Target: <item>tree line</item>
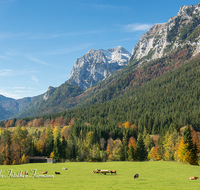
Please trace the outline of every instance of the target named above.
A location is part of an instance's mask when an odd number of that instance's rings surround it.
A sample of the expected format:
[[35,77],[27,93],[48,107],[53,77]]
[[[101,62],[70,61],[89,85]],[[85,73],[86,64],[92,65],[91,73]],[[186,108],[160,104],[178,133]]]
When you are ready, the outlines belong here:
[[171,124],[168,131],[154,135],[150,135],[144,127],[143,133],[139,132],[137,126],[128,122],[126,122],[117,126],[109,128],[101,127],[93,127],[87,123],[83,126],[76,125],[74,120],[71,125],[62,126],[48,125],[47,127],[41,126],[40,128],[19,126],[19,123],[13,130],[9,129],[1,129],[0,142],[1,143],[0,150],[0,164],[17,164],[26,163],[28,156],[45,156],[53,158],[59,162],[68,160],[69,161],[133,161],[156,160],[167,160],[178,161],[195,165],[198,165],[199,160],[198,156],[200,149],[200,133],[195,131],[191,126],[182,127],[178,132],[175,124]]

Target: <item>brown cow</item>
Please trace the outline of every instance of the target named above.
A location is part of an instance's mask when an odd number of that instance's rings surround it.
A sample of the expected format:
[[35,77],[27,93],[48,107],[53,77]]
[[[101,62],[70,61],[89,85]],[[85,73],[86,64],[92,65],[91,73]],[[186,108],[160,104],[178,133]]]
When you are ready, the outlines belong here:
[[105,173],[103,174],[109,173],[109,170],[101,170],[100,173]]
[[26,172],[22,172],[23,175],[28,175],[27,170]]
[[47,174],[49,172],[47,171],[43,172],[41,173],[43,174]]
[[135,174],[133,178],[134,179],[138,178],[139,176],[139,174]]
[[116,170],[111,170],[110,173],[113,174],[113,173],[116,174]]
[[189,180],[194,180],[198,179],[198,177],[189,177]]
[[56,174],[60,174],[60,172],[55,172],[57,171],[53,172]]

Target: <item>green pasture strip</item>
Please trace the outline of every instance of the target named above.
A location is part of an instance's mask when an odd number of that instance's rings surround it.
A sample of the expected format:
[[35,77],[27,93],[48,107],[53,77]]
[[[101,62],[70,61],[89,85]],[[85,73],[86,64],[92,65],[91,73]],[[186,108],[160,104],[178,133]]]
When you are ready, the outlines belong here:
[[[4,177],[0,179],[0,190],[5,190],[10,189],[14,190],[23,189],[29,190],[46,189],[67,189],[72,190],[76,189],[99,190],[108,190],[106,189],[122,190],[137,189],[154,190],[159,189],[170,190],[174,189],[181,190],[190,190],[200,189],[200,179],[191,181],[187,178],[194,176],[200,176],[200,167],[173,162],[159,161],[157,162],[71,162],[51,164],[47,163],[28,164],[18,165],[0,165],[1,173]],[[8,176],[7,169],[11,169],[17,174],[21,169],[24,173],[28,169],[28,178],[5,178]],[[48,171],[48,175],[54,175],[54,178],[30,178],[34,174],[29,171],[37,168],[37,174],[42,175],[42,171]],[[94,174],[92,171],[97,169],[106,170],[116,170],[118,174]],[[139,178],[134,180],[133,177],[135,173],[139,173]],[[54,171],[60,172],[60,175],[55,175]],[[69,170],[61,170],[64,166]]]

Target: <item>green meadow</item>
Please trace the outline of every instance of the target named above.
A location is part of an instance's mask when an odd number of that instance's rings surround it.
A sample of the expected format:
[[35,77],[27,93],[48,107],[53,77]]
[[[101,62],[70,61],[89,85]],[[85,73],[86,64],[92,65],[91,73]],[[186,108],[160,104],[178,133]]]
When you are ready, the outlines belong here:
[[[190,190],[200,189],[200,179],[192,181],[187,178],[193,176],[200,176],[200,167],[173,162],[162,161],[154,162],[148,161],[150,162],[71,162],[50,164],[48,163],[26,164],[20,165],[0,165],[1,172],[0,185],[1,190],[5,189],[6,190],[10,189],[15,190],[22,189],[31,190],[40,189],[44,190],[53,189],[57,190],[62,189],[72,189],[103,190],[112,189],[117,190],[140,189],[151,190],[160,189],[158,190],[166,189],[164,190],[171,189]],[[12,174],[16,176],[21,170],[23,171],[28,170],[28,178],[5,178],[10,174],[5,170],[12,169]],[[116,170],[118,174],[94,174],[92,171],[97,169],[107,170]],[[42,171],[48,171],[48,175],[54,175],[54,178],[47,178],[33,177],[34,173],[30,170],[37,170],[37,175],[42,175]],[[133,180],[134,173],[139,173],[139,178],[134,180]],[[60,175],[55,175],[54,171],[60,172]],[[64,166],[69,170],[61,170]]]

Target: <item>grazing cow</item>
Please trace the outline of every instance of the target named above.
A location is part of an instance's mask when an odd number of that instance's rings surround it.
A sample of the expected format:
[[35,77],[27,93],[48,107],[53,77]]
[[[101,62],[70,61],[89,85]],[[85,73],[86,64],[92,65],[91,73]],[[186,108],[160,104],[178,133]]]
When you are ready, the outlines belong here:
[[63,168],[62,170],[67,170],[67,168]]
[[111,170],[110,173],[113,174],[113,173],[116,174],[116,170]]
[[198,179],[198,177],[189,177],[189,180],[194,180]]
[[57,171],[53,172],[56,174],[60,174],[60,172],[55,172]]
[[109,170],[101,170],[100,173],[105,173],[103,174],[108,173],[109,173]]
[[139,176],[139,174],[135,174],[133,178],[134,179],[138,178]]
[[49,172],[47,171],[43,172],[41,173],[43,174],[47,174]]
[[98,171],[94,171],[93,169],[93,173],[100,173]]

